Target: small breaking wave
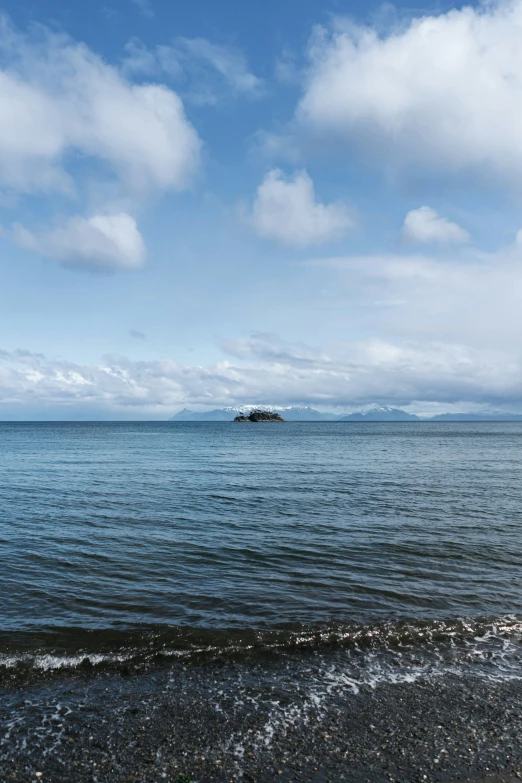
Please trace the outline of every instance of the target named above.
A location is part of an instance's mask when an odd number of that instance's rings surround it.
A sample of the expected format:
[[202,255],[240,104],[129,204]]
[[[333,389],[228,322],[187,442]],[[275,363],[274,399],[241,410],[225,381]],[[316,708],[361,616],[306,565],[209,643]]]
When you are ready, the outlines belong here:
[[268,657],[291,658],[292,656],[338,654],[348,658],[357,671],[357,681],[363,680],[370,686],[379,679],[378,671],[386,670],[385,680],[434,676],[436,670],[457,671],[463,668],[491,677],[522,676],[522,618],[512,615],[498,618],[461,619],[424,622],[417,620],[370,624],[353,623],[317,626],[301,626],[270,629],[210,629],[164,626],[126,630],[48,629],[39,633],[0,634],[0,677],[40,672],[117,670],[130,672],[155,665],[201,664],[231,660],[258,660]]

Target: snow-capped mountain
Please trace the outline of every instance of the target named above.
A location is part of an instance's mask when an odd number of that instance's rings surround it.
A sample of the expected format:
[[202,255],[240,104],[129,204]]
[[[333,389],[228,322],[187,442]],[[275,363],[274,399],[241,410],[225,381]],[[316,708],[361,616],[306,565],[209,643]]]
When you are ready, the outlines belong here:
[[302,407],[290,406],[286,407],[282,406],[252,405],[248,404],[240,407],[229,407],[207,411],[193,411],[185,408],[170,419],[170,421],[231,421],[240,413],[248,414],[253,410],[273,411],[279,413],[286,421],[326,421],[339,420],[340,417],[334,414],[322,413],[308,406]]
[[347,415],[338,415],[321,412],[309,406],[273,406],[248,404],[240,407],[229,407],[207,411],[193,411],[185,408],[169,420],[174,422],[191,421],[211,422],[221,421],[225,422],[232,421],[238,414],[243,413],[248,415],[253,409],[277,412],[287,421],[311,421],[370,422],[375,421],[388,422],[438,421],[522,421],[522,414],[514,414],[499,412],[451,413],[441,414],[431,417],[420,417],[400,409],[387,406],[375,406],[357,411]]

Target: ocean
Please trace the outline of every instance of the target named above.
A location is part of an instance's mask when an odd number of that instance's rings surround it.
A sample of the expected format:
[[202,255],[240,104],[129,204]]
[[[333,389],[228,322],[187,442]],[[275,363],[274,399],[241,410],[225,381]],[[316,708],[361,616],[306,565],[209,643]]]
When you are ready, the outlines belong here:
[[475,779],[492,774],[514,775],[522,769],[522,423],[336,423],[0,423],[0,780],[99,781],[350,781]]

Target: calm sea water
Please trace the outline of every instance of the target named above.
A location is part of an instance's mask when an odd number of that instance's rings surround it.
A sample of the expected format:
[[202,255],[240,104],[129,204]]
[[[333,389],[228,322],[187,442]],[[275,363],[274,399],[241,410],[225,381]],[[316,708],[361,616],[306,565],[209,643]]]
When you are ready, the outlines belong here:
[[152,638],[162,647],[185,647],[190,639],[250,640],[272,633],[340,633],[341,637],[372,635],[374,628],[432,629],[455,628],[456,618],[465,618],[470,635],[477,636],[476,623],[496,623],[507,616],[519,628],[517,616],[522,614],[522,423],[463,424],[293,423],[284,424],[172,423],[0,423],[0,652],[5,656],[50,648],[69,654],[78,649],[119,650]]

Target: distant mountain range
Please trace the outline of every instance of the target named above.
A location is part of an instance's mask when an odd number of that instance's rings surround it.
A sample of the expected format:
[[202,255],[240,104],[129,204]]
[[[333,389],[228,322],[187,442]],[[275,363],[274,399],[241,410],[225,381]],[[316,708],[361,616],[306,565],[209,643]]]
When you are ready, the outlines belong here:
[[456,413],[446,413],[427,418],[408,413],[400,409],[384,406],[379,406],[346,415],[339,415],[320,412],[308,406],[302,407],[256,406],[248,405],[240,408],[230,407],[203,412],[197,412],[185,408],[169,420],[174,422],[193,421],[208,422],[231,421],[240,413],[249,414],[253,409],[258,409],[277,412],[287,421],[328,421],[363,422],[452,421],[522,421],[522,414],[514,414],[498,412]]
[[379,406],[370,409],[357,412],[340,417],[339,421],[410,421],[419,420],[419,417],[413,414],[410,414],[402,410],[385,406]]
[[237,408],[230,407],[203,412],[198,412],[192,411],[186,408],[171,418],[170,421],[231,421],[238,415],[242,413],[249,414],[252,410],[257,409],[277,412],[287,421],[327,421],[338,420],[341,418],[333,414],[322,413],[310,407],[295,407],[263,406],[250,405]]
[[269,411],[276,411],[287,421],[522,421],[522,413],[505,413],[484,411],[477,413],[441,413],[436,416],[428,417],[407,413],[399,408],[390,408],[385,405],[359,411],[345,415],[332,413],[322,413],[308,406],[302,407],[291,406],[286,408],[277,406],[255,405],[245,405],[241,408],[217,408],[212,411],[192,411],[186,408],[172,417],[169,421],[231,421],[241,413],[249,414],[252,410],[257,409]]

